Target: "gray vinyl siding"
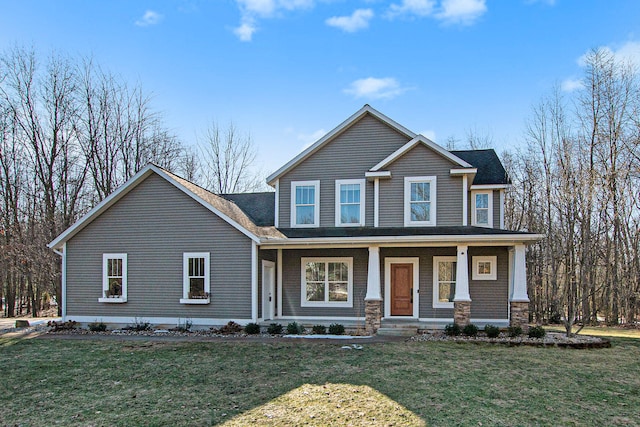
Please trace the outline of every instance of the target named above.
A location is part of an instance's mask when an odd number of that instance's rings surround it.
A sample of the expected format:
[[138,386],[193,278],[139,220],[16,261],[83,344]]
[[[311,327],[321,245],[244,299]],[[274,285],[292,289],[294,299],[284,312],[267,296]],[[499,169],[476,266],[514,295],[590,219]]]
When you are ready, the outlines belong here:
[[[335,180],[344,179],[364,179],[364,173],[390,154],[408,142],[408,138],[367,114],[360,120],[282,177],[279,181],[279,227],[289,227],[291,223],[291,181],[299,181],[320,180],[320,227],[335,227]],[[366,181],[365,226],[373,226],[374,205],[373,200],[373,183]]]
[[[67,244],[67,314],[72,319],[74,315],[92,316],[98,319],[109,316],[144,317],[159,317],[239,319],[251,319],[251,240],[247,237],[159,176],[152,174],[70,240]],[[211,303],[207,305],[186,305],[179,302],[183,295],[183,252],[210,252]],[[102,253],[128,253],[128,302],[120,304],[100,303],[97,298],[102,297]]]
[[[364,248],[352,249],[283,250],[282,316],[336,317],[364,317],[364,298],[366,294],[368,259],[368,250]],[[301,273],[301,257],[353,257],[353,307],[347,308],[321,307],[301,307],[302,278]]]
[[498,229],[500,228],[500,191],[498,190],[494,190],[493,193],[493,228]]
[[[469,270],[469,284],[471,301],[471,317],[477,319],[508,319],[508,253],[507,248],[499,247],[470,247],[468,252]],[[381,262],[381,275],[383,299],[385,287],[385,275],[384,266],[386,257],[419,257],[419,317],[434,319],[453,319],[453,309],[439,308],[433,308],[433,256],[456,256],[456,247],[446,247],[444,248],[381,248],[380,252]],[[497,256],[497,281],[472,281],[472,256],[493,255]]]
[[[471,317],[477,319],[507,319],[509,303],[508,299],[509,295],[508,275],[508,249],[504,247],[470,247],[468,251],[469,269],[469,287],[471,299]],[[484,280],[482,281],[472,280],[472,262],[473,256],[497,256],[497,280]]]
[[388,168],[391,173],[391,179],[380,180],[380,190],[379,223],[380,227],[404,227],[404,178],[416,176],[437,176],[436,188],[437,192],[436,201],[436,226],[462,226],[462,177],[450,175],[450,169],[456,166],[451,162],[432,150],[420,144],[391,164]]

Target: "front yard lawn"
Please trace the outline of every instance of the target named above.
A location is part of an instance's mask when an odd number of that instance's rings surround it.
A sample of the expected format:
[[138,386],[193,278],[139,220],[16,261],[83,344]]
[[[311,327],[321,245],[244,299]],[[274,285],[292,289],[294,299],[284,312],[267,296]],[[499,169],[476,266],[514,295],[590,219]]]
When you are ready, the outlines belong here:
[[343,350],[341,344],[275,341],[268,343],[235,342],[157,342],[97,340],[28,339],[0,337],[0,425],[38,426],[47,425],[120,426],[286,425],[640,425],[640,340],[619,338],[613,340],[611,349],[579,350],[438,342],[416,342],[371,344],[358,340],[364,350]]

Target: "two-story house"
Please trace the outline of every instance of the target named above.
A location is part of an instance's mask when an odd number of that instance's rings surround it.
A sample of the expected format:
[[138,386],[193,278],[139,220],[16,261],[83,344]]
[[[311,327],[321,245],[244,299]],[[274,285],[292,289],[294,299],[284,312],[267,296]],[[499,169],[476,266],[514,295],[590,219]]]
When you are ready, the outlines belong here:
[[385,323],[404,322],[420,328],[442,327],[454,321],[461,324],[527,325],[528,305],[525,264],[525,245],[540,238],[537,234],[504,230],[504,195],[511,183],[494,150],[448,151],[423,136],[414,133],[367,105],[267,178],[275,193],[216,195],[154,165],[147,166],[50,244],[62,257],[63,318],[84,322],[133,323],[137,318],[156,324],[177,324],[188,320],[195,325],[220,325],[232,320],[242,324],[257,322],[342,323],[348,326],[363,326],[372,334]]

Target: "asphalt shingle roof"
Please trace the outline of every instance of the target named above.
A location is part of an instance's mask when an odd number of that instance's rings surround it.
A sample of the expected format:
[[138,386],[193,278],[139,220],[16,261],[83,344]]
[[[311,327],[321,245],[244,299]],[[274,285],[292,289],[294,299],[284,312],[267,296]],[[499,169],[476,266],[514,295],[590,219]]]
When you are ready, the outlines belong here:
[[221,196],[237,205],[256,225],[261,227],[268,226],[273,226],[275,223],[275,192],[265,192],[261,193],[250,193],[228,194],[222,194]]
[[475,185],[500,184],[508,184],[512,183],[496,153],[493,149],[485,149],[481,150],[455,150],[450,152],[474,166],[478,171],[472,184]]

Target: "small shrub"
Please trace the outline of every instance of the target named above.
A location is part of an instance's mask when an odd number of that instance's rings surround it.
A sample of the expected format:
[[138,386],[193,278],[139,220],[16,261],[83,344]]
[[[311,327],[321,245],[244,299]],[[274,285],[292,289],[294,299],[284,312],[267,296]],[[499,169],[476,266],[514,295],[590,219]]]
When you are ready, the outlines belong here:
[[530,328],[529,327],[528,336],[531,338],[543,338],[546,334],[546,333],[545,329],[541,326],[535,326]]
[[218,333],[226,335],[230,335],[239,333],[243,330],[242,326],[235,322],[231,321],[217,330]]
[[172,329],[174,331],[186,333],[187,332],[191,332],[191,329],[194,323],[190,320],[186,320],[182,323],[178,323],[177,327]]
[[260,333],[260,325],[256,323],[249,323],[245,326],[244,330],[246,333],[251,335]]
[[301,334],[304,333],[304,327],[296,322],[292,322],[288,324],[286,329],[288,334],[295,335]]
[[509,326],[508,331],[508,336],[514,338],[520,336],[523,334],[523,331],[521,327],[519,326]]
[[312,328],[313,335],[314,334],[321,335],[326,334],[326,327],[322,325],[314,325]]
[[500,332],[500,328],[496,326],[489,324],[487,324],[484,329],[485,332],[488,338],[496,338],[499,336]]
[[148,331],[152,329],[150,323],[148,322],[144,322],[137,319],[136,319],[134,324],[122,328],[123,330],[136,331],[140,332],[141,331]]
[[343,335],[345,331],[344,325],[335,323],[330,325],[328,330],[330,335]]
[[103,332],[107,330],[107,326],[105,323],[101,322],[92,322],[94,323],[89,323],[88,326],[89,330],[95,332]]
[[282,334],[283,330],[283,326],[281,324],[277,323],[272,323],[268,326],[267,331],[268,333],[272,335],[277,335]]
[[461,327],[457,323],[453,323],[445,326],[445,334],[449,336],[457,336],[461,334]]
[[465,325],[462,331],[464,335],[471,337],[473,337],[477,336],[478,332],[478,328],[475,324],[470,323],[466,325]]

